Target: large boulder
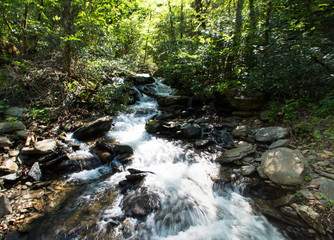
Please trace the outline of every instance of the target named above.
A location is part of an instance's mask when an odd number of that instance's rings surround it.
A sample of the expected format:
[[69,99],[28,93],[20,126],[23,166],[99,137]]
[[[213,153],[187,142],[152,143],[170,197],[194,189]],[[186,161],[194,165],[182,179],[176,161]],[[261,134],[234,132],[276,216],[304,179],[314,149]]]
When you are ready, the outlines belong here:
[[131,191],[127,193],[122,202],[122,208],[125,213],[126,217],[142,218],[146,217],[149,214],[154,211],[159,209],[161,207],[160,198],[157,194],[150,191],[145,188],[140,188],[135,191]]
[[82,123],[82,126],[74,132],[73,136],[77,139],[81,141],[87,141],[85,140],[95,139],[104,135],[110,130],[112,123],[113,119],[109,116],[104,116],[106,117],[99,118],[95,120]]
[[33,147],[23,147],[21,150],[21,154],[26,155],[36,155],[34,154],[45,155],[51,153],[55,151],[57,147],[57,142],[53,139],[44,139],[46,140],[39,141],[35,143]]
[[288,135],[288,131],[286,128],[278,127],[264,127],[262,128],[256,129],[254,132],[256,141],[261,142],[272,142],[276,140],[281,139],[287,136]]
[[226,163],[230,163],[234,161],[239,160],[245,157],[250,154],[254,153],[256,151],[256,147],[249,143],[246,143],[246,141],[243,145],[237,148],[231,149],[226,151],[220,156],[216,159],[216,161],[223,164]]
[[99,167],[102,163],[99,158],[98,158],[92,154],[88,153],[84,153],[80,154],[76,154],[72,156],[71,155],[69,160],[65,160],[60,164],[57,166],[56,170],[61,172],[64,173],[69,173],[78,172],[84,170],[88,170],[93,169]]
[[26,129],[26,126],[22,123],[24,122],[18,121],[12,121],[8,122],[1,122],[0,125],[0,134],[9,133],[13,133],[13,132]]
[[270,180],[278,184],[287,185],[297,185],[301,184],[304,180],[304,176],[305,176],[308,164],[302,154],[298,150],[294,150],[286,148],[277,148],[275,149],[266,151],[261,158],[261,168],[264,174],[268,176]]

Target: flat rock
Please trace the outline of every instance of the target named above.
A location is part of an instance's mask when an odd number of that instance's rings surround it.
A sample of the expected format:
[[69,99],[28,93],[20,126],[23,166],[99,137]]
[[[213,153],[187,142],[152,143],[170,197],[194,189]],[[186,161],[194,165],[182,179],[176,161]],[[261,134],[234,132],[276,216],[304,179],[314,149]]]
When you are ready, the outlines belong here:
[[320,186],[319,191],[326,196],[326,199],[327,201],[332,200],[334,201],[334,181],[332,180],[329,180],[321,182]]
[[21,153],[21,154],[25,155],[29,155],[36,154],[43,155],[51,153],[56,150],[57,145],[56,141],[53,139],[46,139],[35,143],[34,147],[26,147],[22,148]]
[[88,122],[84,123],[83,126],[82,126],[73,133],[73,137],[81,141],[87,141],[85,140],[95,139],[104,135],[110,130],[112,123],[113,119],[109,116],[104,116],[106,117],[99,118],[95,120]]
[[11,147],[13,144],[6,136],[0,136],[0,147]]
[[272,149],[273,149],[281,147],[286,147],[290,144],[290,140],[286,139],[281,139],[279,140],[278,140],[274,142],[267,148]]
[[311,226],[322,234],[326,234],[325,230],[324,230],[322,225],[320,223],[319,215],[311,206],[303,205],[299,205],[295,203],[291,205],[296,211],[303,219],[306,222]]
[[245,143],[241,146],[230,150],[225,151],[225,152],[215,160],[221,163],[229,163],[234,161],[239,160],[245,157],[250,154],[254,153],[256,151],[256,147],[249,143]]
[[278,184],[287,185],[297,185],[301,184],[304,180],[304,175],[305,177],[307,167],[307,163],[302,154],[298,150],[294,150],[286,148],[278,148],[266,151],[261,158],[261,168],[264,174],[268,176],[270,180]]
[[278,127],[263,127],[265,128],[260,128],[255,130],[254,132],[256,141],[261,142],[272,142],[276,140],[284,138],[284,137],[288,136],[288,131],[286,128]]
[[2,194],[0,196],[0,218],[4,217],[4,216],[9,214],[12,213],[12,208],[9,200],[6,195]]
[[12,173],[16,173],[18,169],[18,165],[11,159],[8,159],[4,161],[0,167],[0,172],[11,174]]
[[13,121],[9,122],[1,122],[0,125],[0,134],[9,133],[13,133],[13,132],[26,129],[26,126],[22,123],[24,122],[18,121]]
[[11,173],[13,174],[8,174],[0,177],[0,179],[2,179],[6,181],[15,181],[20,178],[20,177],[21,176],[16,173]]
[[247,166],[243,166],[241,167],[241,171],[242,175],[247,176],[248,176],[254,173],[256,170],[255,166],[249,165]]

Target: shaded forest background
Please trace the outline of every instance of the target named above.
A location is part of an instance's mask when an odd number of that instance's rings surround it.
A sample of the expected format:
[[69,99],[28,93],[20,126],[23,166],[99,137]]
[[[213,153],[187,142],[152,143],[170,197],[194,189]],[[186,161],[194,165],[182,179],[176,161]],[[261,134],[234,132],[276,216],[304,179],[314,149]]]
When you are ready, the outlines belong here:
[[29,105],[31,117],[47,121],[54,116],[58,116],[72,109],[86,107],[95,111],[110,113],[123,109],[133,101],[131,84],[119,82],[118,77],[128,76],[136,73],[147,72],[155,76],[164,77],[168,84],[179,90],[180,94],[194,96],[208,102],[213,101],[231,89],[236,89],[246,95],[261,92],[268,95],[268,108],[273,114],[272,119],[282,118],[286,121],[294,121],[297,117],[295,110],[306,107],[313,115],[325,118],[334,113],[334,2],[330,0],[167,0],[160,1],[122,0],[0,0],[0,37],[1,41],[0,74],[0,112],[10,105]]

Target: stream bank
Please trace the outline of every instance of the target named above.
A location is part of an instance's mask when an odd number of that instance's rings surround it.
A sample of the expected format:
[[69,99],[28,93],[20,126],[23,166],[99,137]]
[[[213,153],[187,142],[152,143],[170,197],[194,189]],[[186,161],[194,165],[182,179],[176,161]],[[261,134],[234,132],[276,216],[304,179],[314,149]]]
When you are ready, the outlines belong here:
[[[304,146],[295,146],[289,142],[288,129],[273,126],[256,115],[249,117],[234,116],[218,113],[213,106],[191,105],[189,99],[174,98],[170,101],[165,95],[158,114],[151,108],[135,109],[133,114],[152,114],[146,124],[146,131],[158,138],[180,140],[183,148],[199,154],[209,162],[220,162],[219,174],[212,176],[213,186],[217,192],[232,189],[252,198],[252,204],[258,211],[283,225],[282,230],[285,238],[309,238],[330,239],[333,230],[332,221],[332,210],[329,199],[324,199],[324,195],[330,199],[332,172],[332,152],[319,152]],[[114,119],[102,116],[73,123],[66,122],[48,132],[43,126],[35,126],[34,135],[27,131],[21,136],[16,130],[25,132],[23,123],[11,124],[9,128],[16,133],[6,133],[7,142],[2,151],[3,168],[1,172],[9,174],[2,176],[5,212],[1,225],[3,233],[16,230],[23,233],[30,231],[29,222],[42,216],[47,212],[53,212],[63,208],[69,195],[77,195],[82,183],[69,183],[62,176],[74,172],[93,169],[96,179],[105,179],[117,172],[123,172],[125,167],[131,164],[134,154],[132,148],[104,136],[109,130]],[[126,211],[129,216],[141,218],[161,207],[158,203],[156,195],[148,193],[139,186],[147,176],[151,177],[155,173],[134,169],[125,176],[126,180],[120,184],[125,193],[130,189],[143,199],[154,203],[142,211],[130,206]],[[285,172],[272,173],[260,167],[266,167],[264,156],[274,151],[277,156],[285,153],[298,155],[298,168],[291,173],[291,181],[286,182]],[[103,202],[110,202],[114,193],[110,192],[102,197],[88,210],[88,214],[97,214]],[[90,134],[95,137],[81,138],[88,143],[82,146],[70,136],[63,134],[64,130],[73,132],[77,139]],[[77,228],[74,227],[66,232],[70,238],[76,236]],[[124,218],[114,218],[109,227],[117,226]],[[84,218],[87,212],[79,212],[71,221]],[[133,198],[130,194],[124,201]],[[135,136],[124,136],[128,139]],[[101,139],[93,139],[100,135]],[[22,147],[28,141],[28,146]],[[276,178],[282,174],[283,178]],[[112,167],[106,168],[104,164]],[[296,172],[300,173],[294,178]]]

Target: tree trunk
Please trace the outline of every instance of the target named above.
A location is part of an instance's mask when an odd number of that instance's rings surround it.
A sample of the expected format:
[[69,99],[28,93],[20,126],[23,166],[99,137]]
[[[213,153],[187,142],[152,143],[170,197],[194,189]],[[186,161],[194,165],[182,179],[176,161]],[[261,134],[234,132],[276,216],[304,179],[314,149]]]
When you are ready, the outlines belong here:
[[169,0],[168,2],[169,9],[170,19],[170,38],[171,40],[175,40],[175,36],[174,21],[174,14],[172,10],[171,2]]
[[265,24],[264,41],[264,46],[268,46],[269,44],[269,40],[271,31],[270,18],[271,18],[272,6],[271,0],[268,0],[268,4],[266,14]]
[[243,8],[244,0],[238,0],[237,3],[236,16],[236,20],[234,32],[233,41],[233,47],[232,51],[228,57],[226,61],[225,73],[225,77],[228,79],[232,79],[234,77],[233,74],[233,66],[235,63],[237,54],[240,47],[241,37],[241,33],[243,24],[242,17],[242,12]]
[[[203,16],[203,5],[202,0],[195,0],[195,10],[197,14],[197,16],[196,16],[199,22],[201,27],[203,28],[201,29],[205,29],[206,27],[205,20]],[[200,30],[199,28],[198,34],[200,34]]]
[[72,0],[65,0],[63,17],[64,23],[64,30],[65,42],[63,52],[63,65],[64,69],[68,74],[68,76],[71,76],[71,44],[69,38],[71,34],[71,30],[72,18],[71,13],[73,12],[71,11],[72,5]]
[[24,18],[22,26],[22,46],[23,54],[26,54],[27,52],[27,30],[28,16],[29,0],[26,0],[25,3],[25,7]]
[[249,31],[246,40],[245,55],[246,65],[247,65],[249,69],[253,67],[255,63],[254,64],[254,59],[253,46],[255,41],[256,23],[255,13],[254,4],[254,0],[249,0]]
[[180,39],[183,39],[184,27],[184,14],[183,10],[184,6],[184,0],[181,0],[181,7],[180,11],[181,9],[180,24]]

